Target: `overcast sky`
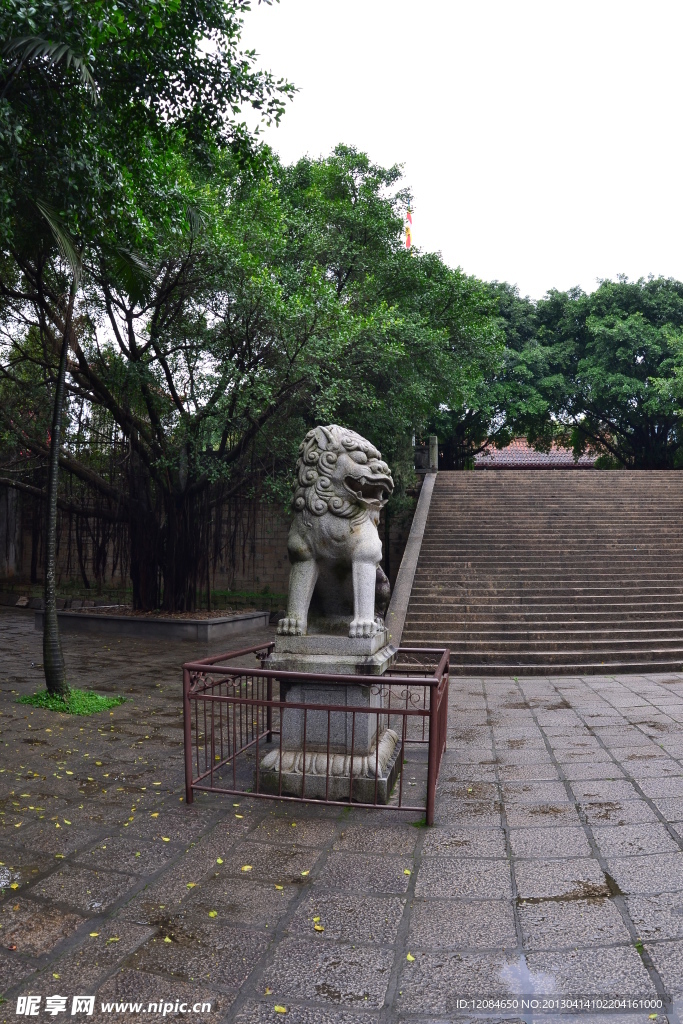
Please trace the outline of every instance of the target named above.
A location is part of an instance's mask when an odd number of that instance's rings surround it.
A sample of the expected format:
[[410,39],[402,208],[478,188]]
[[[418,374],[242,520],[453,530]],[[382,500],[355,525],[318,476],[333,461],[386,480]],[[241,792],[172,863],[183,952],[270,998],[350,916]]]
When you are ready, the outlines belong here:
[[550,287],[594,289],[598,278],[655,274],[683,278],[682,150],[683,126],[682,82],[683,4],[674,0],[393,0],[284,0],[271,7],[254,2],[254,10],[246,16],[244,41],[261,55],[261,65],[289,78],[300,89],[278,128],[266,131],[266,139],[286,161],[328,153],[337,142],[353,144],[382,164],[403,163],[406,183],[414,194],[414,243],[423,249],[440,251],[447,263],[481,277],[515,282],[523,293],[539,299]]

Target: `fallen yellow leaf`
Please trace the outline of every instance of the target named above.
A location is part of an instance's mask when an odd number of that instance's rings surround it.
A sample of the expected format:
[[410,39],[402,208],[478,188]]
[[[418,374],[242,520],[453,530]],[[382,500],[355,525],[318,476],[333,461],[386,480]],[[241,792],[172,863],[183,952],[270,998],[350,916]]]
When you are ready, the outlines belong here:
[[235,817],[238,819],[243,819],[244,816],[241,814],[235,814]]
[[265,995],[269,995],[272,994],[273,990],[269,987],[266,987],[264,993]]
[[318,932],[323,932],[324,930],[324,926],[317,924],[314,925],[314,929]]
[[313,922],[319,922],[320,920],[320,916],[317,916],[313,918]]
[[172,941],[170,937],[166,936],[164,939],[164,942],[167,943],[171,943],[171,941]]
[[159,782],[153,782],[152,785],[155,786],[159,786],[163,783]]
[[278,1005],[274,1005],[274,1011],[277,1013],[286,1013],[287,1011],[286,1007]]
[[63,819],[64,823],[67,825],[71,825],[71,821],[66,819]]
[[98,937],[100,933],[96,932],[89,933],[90,935],[90,937]]
[[309,870],[304,870],[306,871],[302,871],[301,874],[302,876],[306,876],[310,873]]
[[171,841],[170,840],[170,838],[166,837],[162,837],[162,841],[167,842]]
[[282,885],[278,885],[276,884],[275,886],[276,890],[283,890],[284,887]]
[[212,918],[213,918],[217,916],[217,911],[215,910],[213,910],[208,913],[208,916]]
[[406,875],[410,875],[411,873],[412,872],[408,869],[404,869],[404,874]]
[[95,762],[97,766],[102,766],[102,762],[101,761],[97,761]]
[[108,938],[107,942],[110,943],[116,942],[120,941],[120,937],[115,936],[113,937]]
[[15,882],[13,882],[12,884],[11,882],[10,888],[14,890],[19,888],[19,884]]
[[68,775],[72,775],[74,774],[73,771],[71,771],[67,770],[66,773]]
[[250,865],[244,865],[240,868],[242,872],[248,872],[252,870],[252,866]]
[[223,864],[224,861],[223,860],[221,857],[218,857],[216,863],[219,864]]
[[156,818],[159,816],[159,812],[155,812],[151,814],[151,817]]
[[191,888],[195,887],[196,883],[187,883],[187,888]]
[[409,952],[406,957],[407,961],[411,962],[415,960],[415,957]]

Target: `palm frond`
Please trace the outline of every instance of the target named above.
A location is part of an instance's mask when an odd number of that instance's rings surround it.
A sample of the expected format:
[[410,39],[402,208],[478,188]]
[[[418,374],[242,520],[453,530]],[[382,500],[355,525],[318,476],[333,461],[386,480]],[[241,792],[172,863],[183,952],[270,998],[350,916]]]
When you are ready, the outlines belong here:
[[70,266],[76,285],[78,284],[82,271],[82,264],[73,239],[68,230],[63,224],[57,212],[46,202],[41,198],[34,198],[35,205],[48,224],[63,258]]
[[96,104],[98,100],[97,86],[84,57],[77,54],[67,43],[51,42],[40,36],[24,36],[7,41],[0,52],[8,55],[15,54],[23,62],[38,58],[45,57],[50,63],[55,65],[64,60],[67,67],[72,66],[79,72],[82,81]]

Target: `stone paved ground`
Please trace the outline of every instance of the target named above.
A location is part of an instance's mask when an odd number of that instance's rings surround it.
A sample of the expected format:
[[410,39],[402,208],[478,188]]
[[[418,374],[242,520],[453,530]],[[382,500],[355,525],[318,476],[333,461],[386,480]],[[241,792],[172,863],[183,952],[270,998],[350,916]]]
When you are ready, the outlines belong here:
[[[460,1000],[538,995],[683,999],[683,675],[533,679],[455,679],[451,685],[449,744],[440,776],[437,825],[429,830],[391,812],[330,809],[203,796],[184,806],[179,664],[199,652],[191,645],[67,636],[65,645],[72,683],[125,693],[131,700],[111,713],[82,720],[16,705],[15,697],[41,686],[40,639],[28,615],[1,615],[0,880],[0,990],[7,994],[0,1018],[14,1021],[17,995],[69,996],[67,1012],[40,1020],[70,1018],[71,995],[97,993],[94,1021],[164,1019],[161,1013],[104,1013],[101,1002],[211,1002],[211,1011],[190,1014],[192,1022],[351,1024],[465,1021],[475,1016]],[[494,1005],[477,1016],[495,1020],[530,1016]],[[646,1022],[651,1010],[611,1021]],[[249,634],[231,647],[260,641],[264,634]]]

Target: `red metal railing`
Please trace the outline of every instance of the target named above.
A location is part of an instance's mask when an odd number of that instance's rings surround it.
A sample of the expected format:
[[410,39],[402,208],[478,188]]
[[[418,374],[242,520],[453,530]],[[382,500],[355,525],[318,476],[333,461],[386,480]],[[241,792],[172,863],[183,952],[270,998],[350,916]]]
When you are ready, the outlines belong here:
[[[427,824],[433,824],[435,792],[442,755],[446,745],[449,668],[449,650],[400,648],[397,663],[382,677],[285,672],[262,667],[274,645],[270,643],[187,663],[183,667],[183,687],[186,799],[190,804],[197,790],[275,799],[361,806],[425,812]],[[312,683],[326,688],[345,687],[351,682],[371,689],[375,705],[322,704],[281,699],[280,684]],[[284,713],[302,712],[302,743],[295,773],[287,775],[282,768],[289,753],[283,749],[281,726]],[[351,744],[343,762],[343,774],[334,774],[331,766],[339,764],[332,743],[332,715],[351,716]],[[380,770],[378,737],[389,728],[396,737],[393,776],[387,781]],[[357,719],[365,728],[374,717],[375,748],[364,756],[358,750]],[[276,770],[266,770],[261,766],[265,754],[275,751]],[[261,665],[253,669],[234,662],[254,654]],[[283,778],[296,778],[297,793],[283,792]],[[320,725],[327,718],[326,742],[320,742]],[[309,722],[314,714],[316,742],[310,740]]]

